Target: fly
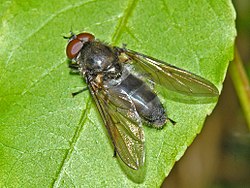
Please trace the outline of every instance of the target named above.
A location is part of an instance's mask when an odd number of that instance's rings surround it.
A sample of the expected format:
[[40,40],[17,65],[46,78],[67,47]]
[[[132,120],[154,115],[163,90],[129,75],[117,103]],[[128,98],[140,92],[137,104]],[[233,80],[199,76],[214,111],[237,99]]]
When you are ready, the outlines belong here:
[[210,82],[194,74],[140,53],[128,49],[124,47],[121,48],[103,43],[95,39],[94,35],[87,33],[81,33],[77,35],[73,34],[68,38],[69,40],[66,50],[67,57],[71,60],[69,67],[81,74],[85,79],[91,94],[97,106],[110,137],[114,146],[114,150],[126,165],[135,170],[139,169],[144,163],[145,158],[144,147],[144,132],[142,126],[142,122],[160,130],[168,120],[173,123],[176,123],[168,117],[164,108],[158,97],[148,82],[148,79],[152,83],[161,85],[171,90],[188,95],[196,96],[217,97],[219,93],[216,87]]

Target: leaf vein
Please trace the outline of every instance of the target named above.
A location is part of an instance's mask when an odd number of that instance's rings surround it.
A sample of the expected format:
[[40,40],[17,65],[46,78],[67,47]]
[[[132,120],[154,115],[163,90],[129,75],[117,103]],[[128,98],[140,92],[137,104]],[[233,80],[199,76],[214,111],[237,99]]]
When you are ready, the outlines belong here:
[[95,2],[95,0],[89,0],[91,1],[84,2],[74,5],[70,5],[52,14],[44,21],[42,22],[40,26],[39,26],[34,30],[30,33],[21,41],[13,48],[9,55],[7,59],[6,64],[8,64],[11,59],[13,55],[15,50],[17,50],[20,46],[21,48],[22,44],[30,38],[39,31],[45,26],[52,20],[57,16],[62,13],[67,11],[76,7],[79,7],[84,5],[88,3]]
[[42,74],[39,78],[35,80],[26,88],[25,87],[24,91],[20,94],[23,95],[28,91],[35,86],[43,79],[47,76],[50,75],[51,72],[55,70],[61,65],[65,62],[61,62],[57,64],[56,64],[48,69],[47,70],[47,71]]
[[112,37],[112,41],[113,43],[117,43],[117,42],[121,36],[122,30],[127,27],[126,26],[128,21],[128,20],[132,14],[132,13],[135,8],[138,1],[139,0],[130,0],[127,5],[127,7],[123,10],[125,10],[120,18],[120,19]]
[[78,124],[78,128],[77,128],[70,144],[70,146],[67,152],[66,153],[64,158],[62,162],[59,170],[53,183],[52,187],[60,187],[60,182],[62,181],[64,173],[66,173],[66,170],[69,164],[71,158],[73,154],[75,146],[83,130],[84,125],[84,121],[85,122],[90,108],[91,102],[91,97],[88,97],[86,105],[86,108],[83,112],[80,119]]

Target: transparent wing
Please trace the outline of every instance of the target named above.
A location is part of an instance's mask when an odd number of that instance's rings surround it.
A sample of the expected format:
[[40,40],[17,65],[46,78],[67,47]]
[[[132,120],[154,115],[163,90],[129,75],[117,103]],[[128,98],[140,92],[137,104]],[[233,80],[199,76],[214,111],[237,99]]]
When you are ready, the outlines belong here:
[[132,61],[132,63],[135,67],[135,69],[142,71],[147,72],[152,80],[156,83],[162,85],[170,90],[189,95],[205,97],[214,97],[219,95],[218,89],[214,85],[214,84],[203,78],[194,74],[166,63],[164,62],[137,52],[131,50],[120,48],[117,49],[126,54]]
[[89,86],[92,95],[96,103],[103,120],[111,138],[115,148],[115,152],[117,152],[119,156],[125,164],[133,169],[137,169],[143,165],[145,156],[144,149],[144,134],[140,118],[133,103],[130,98],[127,94],[121,91],[111,90],[112,89],[104,90],[99,90],[95,89],[94,85],[90,83]]

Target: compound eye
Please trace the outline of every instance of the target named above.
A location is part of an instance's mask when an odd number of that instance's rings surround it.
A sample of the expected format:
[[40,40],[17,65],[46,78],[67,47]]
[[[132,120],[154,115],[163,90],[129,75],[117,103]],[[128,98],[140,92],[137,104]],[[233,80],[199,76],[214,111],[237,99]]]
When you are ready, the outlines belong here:
[[75,58],[78,54],[83,46],[83,42],[77,38],[72,40],[68,43],[66,50],[66,53],[68,58],[71,59]]
[[84,43],[86,42],[93,41],[95,39],[94,35],[93,35],[89,33],[81,33],[79,34],[75,37]]

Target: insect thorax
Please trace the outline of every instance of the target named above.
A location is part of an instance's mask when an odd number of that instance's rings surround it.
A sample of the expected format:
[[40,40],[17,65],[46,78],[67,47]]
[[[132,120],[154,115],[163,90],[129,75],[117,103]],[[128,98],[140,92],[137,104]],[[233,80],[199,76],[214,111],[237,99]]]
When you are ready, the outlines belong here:
[[85,44],[81,50],[78,60],[79,63],[81,68],[92,74],[104,73],[107,74],[119,74],[120,71],[121,73],[121,67],[117,54],[113,48],[98,41],[92,41],[94,42],[89,42]]

